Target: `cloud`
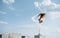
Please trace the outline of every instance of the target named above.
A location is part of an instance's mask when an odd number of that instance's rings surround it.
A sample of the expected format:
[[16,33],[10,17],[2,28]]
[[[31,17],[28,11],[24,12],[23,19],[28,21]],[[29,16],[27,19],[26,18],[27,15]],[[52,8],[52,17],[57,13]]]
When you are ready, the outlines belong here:
[[60,7],[60,5],[52,2],[51,0],[44,0],[41,4],[41,5],[48,6],[56,8]]
[[15,2],[15,0],[3,0],[3,3],[10,4],[16,3]]
[[6,14],[8,13],[4,11],[0,11],[0,14]]
[[41,26],[42,29],[48,30],[50,28],[47,26]]
[[49,14],[50,18],[54,20],[55,19],[60,18],[60,11],[53,11],[49,12]]
[[58,31],[56,32],[60,32],[60,28],[55,29]]
[[39,2],[34,2],[35,7],[40,8],[41,4],[39,6]]
[[3,3],[6,4],[7,8],[11,10],[14,10],[13,4],[15,3],[15,0],[3,0]]
[[12,6],[13,7],[9,7],[11,6],[7,7],[11,10],[15,10],[16,9]]
[[8,24],[8,22],[4,21],[0,21],[0,24]]
[[22,26],[18,25],[17,28],[26,29],[35,29],[36,27],[37,26],[33,26],[28,24],[23,26],[22,24]]
[[49,29],[46,25],[44,28],[44,29],[48,30]]
[[44,1],[40,3],[40,2],[35,1],[34,3],[35,7],[39,9],[41,11],[47,11],[47,9],[55,9],[60,8],[60,4],[53,3],[51,0],[42,0]]

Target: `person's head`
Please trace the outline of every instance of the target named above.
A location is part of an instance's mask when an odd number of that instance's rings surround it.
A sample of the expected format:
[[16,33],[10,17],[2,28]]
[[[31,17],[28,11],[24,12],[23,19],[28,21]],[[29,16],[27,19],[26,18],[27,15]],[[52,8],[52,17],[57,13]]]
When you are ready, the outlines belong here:
[[39,14],[40,18],[38,19],[39,23],[42,23],[44,18],[46,14],[45,13],[41,13]]

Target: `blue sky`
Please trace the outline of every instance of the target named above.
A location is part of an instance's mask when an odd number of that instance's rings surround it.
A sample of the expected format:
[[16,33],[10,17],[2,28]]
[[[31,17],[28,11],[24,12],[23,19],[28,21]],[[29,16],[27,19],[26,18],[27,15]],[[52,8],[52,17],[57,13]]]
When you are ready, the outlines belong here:
[[[41,34],[45,35],[46,37],[47,38],[60,38],[59,34],[60,36],[60,19],[59,21],[60,17],[60,0],[0,0],[0,34],[7,33],[20,33],[24,35],[35,35],[36,34],[37,36],[38,32],[38,31],[40,27],[40,25],[42,25],[41,28]],[[46,13],[46,17],[42,24],[38,24],[34,22],[33,23],[32,17],[37,14],[42,13],[40,12],[45,12]]]

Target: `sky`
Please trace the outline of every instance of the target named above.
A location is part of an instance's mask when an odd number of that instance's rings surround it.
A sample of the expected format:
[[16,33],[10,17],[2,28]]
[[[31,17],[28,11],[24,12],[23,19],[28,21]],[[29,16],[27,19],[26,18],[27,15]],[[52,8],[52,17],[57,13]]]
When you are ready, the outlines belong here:
[[[0,34],[9,33],[21,33],[23,35],[31,35],[29,36],[33,35],[31,36],[36,35],[39,33],[39,30],[40,30],[40,33],[46,37],[47,38],[60,38],[60,0],[0,0]],[[33,23],[32,17],[37,14],[41,13],[42,12],[46,13],[46,16],[42,24],[38,24],[34,22]]]

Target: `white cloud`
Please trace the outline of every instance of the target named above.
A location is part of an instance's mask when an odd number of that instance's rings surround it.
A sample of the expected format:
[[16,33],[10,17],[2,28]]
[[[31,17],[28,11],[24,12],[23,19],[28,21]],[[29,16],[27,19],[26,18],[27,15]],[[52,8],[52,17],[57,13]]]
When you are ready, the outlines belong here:
[[53,3],[51,0],[44,0],[41,4],[41,5],[48,6],[55,8],[56,8],[60,7],[60,4]]
[[38,2],[34,2],[35,7],[40,8],[41,4],[40,6]]
[[44,29],[48,30],[48,27],[46,26],[45,25]]
[[42,0],[44,1],[40,4],[48,6],[51,4],[51,0]]
[[48,30],[50,28],[47,26],[41,26],[42,29]]
[[55,8],[60,8],[60,4],[53,3],[52,6],[53,4]]
[[15,0],[3,0],[3,3],[6,4],[7,8],[11,10],[14,10],[13,3],[15,3]]
[[60,11],[53,11],[49,12],[49,14],[50,18],[54,20],[55,19],[60,18]]
[[3,0],[3,3],[10,4],[15,3],[15,0]]
[[35,29],[36,27],[37,26],[33,26],[28,24],[24,26],[23,25],[21,26],[18,25],[17,28],[28,29]]
[[40,2],[35,1],[34,3],[35,7],[41,10],[42,12],[42,10],[45,11],[43,10],[44,8],[46,12],[47,10],[46,11],[47,7],[49,9],[50,8],[51,9],[60,8],[60,4],[53,3],[51,0],[42,0],[44,1],[40,3]]
[[11,10],[15,10],[16,9],[12,6],[13,7],[9,7],[11,6],[7,7]]
[[55,29],[58,31],[56,32],[60,32],[60,28]]
[[7,12],[1,11],[0,10],[0,14],[7,14]]
[[8,22],[4,21],[0,21],[0,24],[8,24]]

